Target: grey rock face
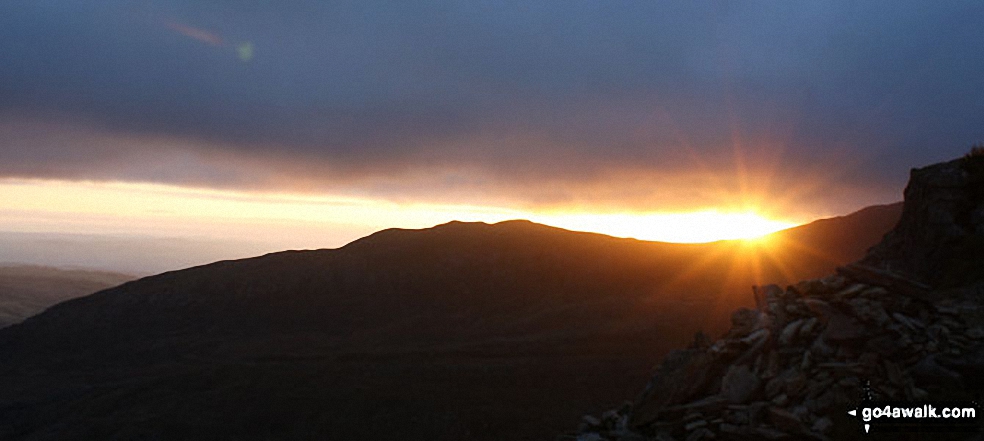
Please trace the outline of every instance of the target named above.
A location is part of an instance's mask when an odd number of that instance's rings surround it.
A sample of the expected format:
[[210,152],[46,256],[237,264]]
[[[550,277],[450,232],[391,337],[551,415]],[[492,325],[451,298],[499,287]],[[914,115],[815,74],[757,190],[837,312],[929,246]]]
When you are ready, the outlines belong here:
[[912,170],[909,182],[905,190],[905,204],[900,222],[882,241],[872,249],[862,263],[889,271],[904,274],[934,286],[965,284],[980,279],[981,272],[966,272],[963,263],[967,258],[984,256],[984,217],[979,213],[984,213],[984,178],[980,170],[970,167],[968,159],[958,159],[952,161]]

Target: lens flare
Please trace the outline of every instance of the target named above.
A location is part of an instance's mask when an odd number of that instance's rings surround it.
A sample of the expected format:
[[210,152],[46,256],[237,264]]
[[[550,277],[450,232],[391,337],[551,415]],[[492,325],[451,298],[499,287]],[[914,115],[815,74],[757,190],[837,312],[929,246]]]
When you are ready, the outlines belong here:
[[170,29],[182,35],[212,46],[219,47],[225,46],[226,44],[223,38],[211,32],[172,21],[170,21],[164,24]]

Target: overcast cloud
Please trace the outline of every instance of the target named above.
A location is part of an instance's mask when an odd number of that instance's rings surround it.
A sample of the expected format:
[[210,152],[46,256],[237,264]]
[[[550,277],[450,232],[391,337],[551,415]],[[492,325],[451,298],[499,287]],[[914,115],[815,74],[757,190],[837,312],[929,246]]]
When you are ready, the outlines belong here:
[[[974,142],[984,141],[984,6],[981,2],[867,1],[789,2],[676,1],[440,2],[109,1],[13,0],[0,4],[0,176],[147,181],[225,187],[344,191],[392,198],[503,195],[529,203],[674,201],[666,193],[689,187],[697,172],[770,171],[772,186],[788,186],[804,177],[823,176],[838,189],[810,193],[832,197],[869,188],[868,201],[899,196],[909,168],[959,156]],[[622,189],[610,189],[613,179],[625,179]],[[725,178],[723,186],[741,185]]]

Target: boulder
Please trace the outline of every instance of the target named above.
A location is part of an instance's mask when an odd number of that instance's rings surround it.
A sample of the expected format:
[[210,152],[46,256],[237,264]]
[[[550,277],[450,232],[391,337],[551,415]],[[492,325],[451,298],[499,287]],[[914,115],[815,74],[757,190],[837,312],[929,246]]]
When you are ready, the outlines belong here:
[[797,433],[803,431],[803,424],[799,416],[790,411],[777,407],[771,407],[769,410],[769,418],[772,424],[781,430],[788,432]]
[[710,382],[719,376],[723,366],[715,364],[715,358],[706,351],[700,350],[678,350],[670,353],[658,368],[646,389],[634,405],[630,425],[634,427],[642,426],[655,421],[666,407],[687,402],[706,391]]
[[720,396],[731,403],[745,403],[759,393],[762,387],[762,381],[748,366],[731,366],[726,372],[722,380],[720,392]]
[[864,326],[854,317],[841,313],[834,313],[829,317],[827,325],[822,337],[826,342],[835,343],[862,339],[869,336]]

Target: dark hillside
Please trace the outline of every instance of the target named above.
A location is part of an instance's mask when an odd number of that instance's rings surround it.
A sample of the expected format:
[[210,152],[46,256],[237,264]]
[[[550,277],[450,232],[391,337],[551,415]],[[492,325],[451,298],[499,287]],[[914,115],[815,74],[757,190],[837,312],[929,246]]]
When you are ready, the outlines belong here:
[[[819,222],[779,235],[771,247],[755,247],[739,242],[687,245],[652,243],[563,230],[521,221],[488,224],[455,222],[423,230],[384,230],[338,249],[282,252],[250,259],[222,262],[149,277],[62,304],[0,333],[0,439],[132,439],[159,435],[166,439],[366,439],[541,439],[563,431],[583,413],[610,407],[631,394],[665,350],[690,340],[696,330],[721,327],[732,307],[750,302],[750,296],[734,296],[757,282],[819,275],[844,255],[862,252],[896,222],[891,208]],[[818,250],[818,255],[792,266],[762,256],[796,246]],[[869,225],[856,234],[843,231]]]

